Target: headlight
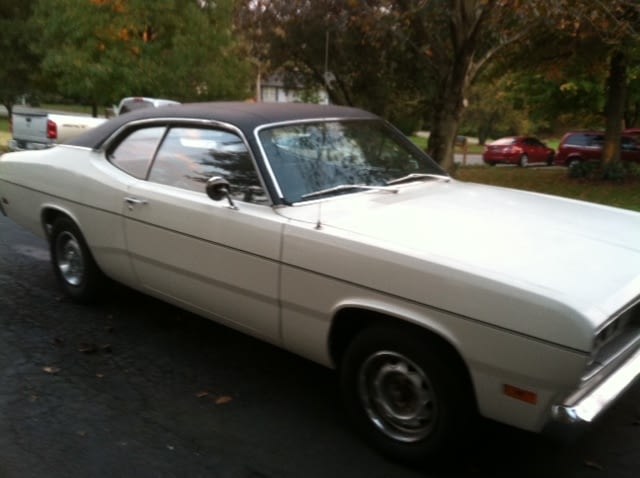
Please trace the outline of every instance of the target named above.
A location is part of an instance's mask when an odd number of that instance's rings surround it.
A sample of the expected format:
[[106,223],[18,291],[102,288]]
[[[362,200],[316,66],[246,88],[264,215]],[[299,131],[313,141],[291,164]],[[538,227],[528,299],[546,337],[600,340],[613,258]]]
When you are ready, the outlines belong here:
[[632,348],[639,346],[640,342],[640,300],[636,300],[635,302],[614,316],[603,325],[597,332],[594,338],[592,355],[586,372],[582,380],[588,380],[610,363],[621,357]]

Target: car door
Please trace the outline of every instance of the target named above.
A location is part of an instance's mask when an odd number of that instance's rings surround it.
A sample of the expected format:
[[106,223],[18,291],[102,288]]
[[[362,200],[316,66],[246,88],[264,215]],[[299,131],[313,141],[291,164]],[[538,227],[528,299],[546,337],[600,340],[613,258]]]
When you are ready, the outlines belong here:
[[640,163],[640,144],[634,137],[628,136],[621,136],[621,160],[625,161],[629,161],[633,162]]
[[544,146],[540,142],[533,138],[528,138],[524,140],[525,147],[526,146],[525,150],[529,157],[530,163],[535,163],[542,162],[546,160],[545,155],[545,151]]
[[[145,291],[199,314],[220,321],[267,340],[277,342],[279,338],[278,274],[282,221],[266,201],[253,163],[245,143],[237,133],[220,129],[185,126],[168,128],[145,180],[133,182],[124,198],[125,234],[127,248],[140,284]],[[233,204],[226,200],[215,202],[205,194],[205,183],[211,176],[223,176],[230,182]]]

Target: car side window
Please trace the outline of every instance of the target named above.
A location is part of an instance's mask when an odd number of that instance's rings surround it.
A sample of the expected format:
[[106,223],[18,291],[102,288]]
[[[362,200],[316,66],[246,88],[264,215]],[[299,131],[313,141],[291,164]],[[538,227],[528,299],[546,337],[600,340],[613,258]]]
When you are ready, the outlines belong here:
[[528,144],[533,147],[544,147],[544,144],[540,141],[539,140],[534,138],[530,138],[528,141]]
[[110,162],[127,173],[139,179],[145,179],[152,159],[166,128],[163,126],[137,129],[129,135],[122,141],[108,155]]
[[621,149],[624,151],[635,151],[639,149],[640,145],[637,141],[630,137],[622,137],[621,140]]
[[157,153],[150,172],[148,180],[154,182],[199,192],[205,194],[205,184],[211,177],[218,176],[225,178],[230,184],[231,194],[234,199],[250,202],[263,203],[266,199],[249,152],[242,138],[233,132],[223,130],[192,127],[174,127],[169,130]]
[[591,146],[597,148],[602,148],[604,143],[604,136],[602,135],[596,135],[590,138],[592,140],[590,141],[589,146]]

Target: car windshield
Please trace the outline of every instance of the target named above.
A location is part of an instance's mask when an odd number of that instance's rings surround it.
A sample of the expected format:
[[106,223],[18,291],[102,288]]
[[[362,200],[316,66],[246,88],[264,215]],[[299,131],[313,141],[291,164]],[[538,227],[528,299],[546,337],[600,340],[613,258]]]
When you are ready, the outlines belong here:
[[325,197],[370,190],[381,190],[395,182],[422,181],[448,177],[444,171],[426,154],[394,129],[381,120],[333,120],[282,125],[262,129],[258,135],[283,199],[288,204]]

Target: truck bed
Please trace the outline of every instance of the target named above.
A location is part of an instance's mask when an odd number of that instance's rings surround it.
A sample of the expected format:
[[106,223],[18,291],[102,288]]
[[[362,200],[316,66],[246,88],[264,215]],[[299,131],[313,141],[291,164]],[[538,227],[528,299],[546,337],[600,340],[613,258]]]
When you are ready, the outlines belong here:
[[10,143],[10,149],[15,150],[44,149],[58,143],[63,143],[81,134],[87,130],[104,122],[106,118],[96,118],[86,115],[55,113],[36,108],[17,107],[13,110],[12,119],[13,138]]

